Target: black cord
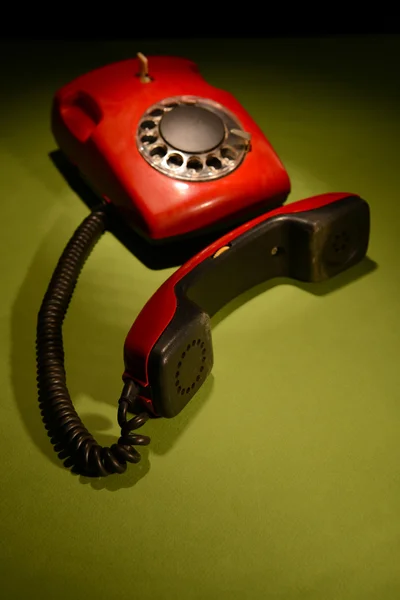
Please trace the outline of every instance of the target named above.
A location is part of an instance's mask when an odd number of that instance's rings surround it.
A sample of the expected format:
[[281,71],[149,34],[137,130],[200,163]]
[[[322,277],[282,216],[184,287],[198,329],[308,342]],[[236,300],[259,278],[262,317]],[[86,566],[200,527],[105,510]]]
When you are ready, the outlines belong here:
[[131,409],[139,391],[134,382],[130,380],[126,382],[118,404],[118,423],[121,429],[121,435],[117,443],[108,448],[100,446],[82,423],[74,407],[67,388],[64,361],[62,326],[80,273],[93,248],[107,228],[108,218],[106,205],[101,205],[93,210],[77,229],[70,240],[58,262],[38,313],[36,345],[38,394],[42,418],[54,448],[66,467],[84,476],[100,477],[115,473],[122,473],[126,470],[127,462],[138,463],[141,457],[134,446],[147,445],[150,441],[149,437],[131,433],[143,425],[150,416],[146,413],[142,413],[127,421],[127,412]]

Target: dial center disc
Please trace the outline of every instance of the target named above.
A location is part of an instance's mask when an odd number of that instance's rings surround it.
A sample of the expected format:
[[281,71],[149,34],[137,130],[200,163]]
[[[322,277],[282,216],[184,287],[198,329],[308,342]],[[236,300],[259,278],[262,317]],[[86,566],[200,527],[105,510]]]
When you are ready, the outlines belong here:
[[197,106],[191,106],[179,106],[173,109],[162,117],[160,124],[160,132],[165,141],[174,148],[183,152],[194,154],[198,154],[211,151],[222,143],[224,139],[225,133],[223,121],[219,116],[207,109]]

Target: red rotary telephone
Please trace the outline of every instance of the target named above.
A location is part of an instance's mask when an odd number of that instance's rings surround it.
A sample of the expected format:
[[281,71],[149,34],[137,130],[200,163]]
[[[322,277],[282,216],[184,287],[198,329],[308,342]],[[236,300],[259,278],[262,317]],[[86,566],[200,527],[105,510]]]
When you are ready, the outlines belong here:
[[237,223],[248,215],[263,212],[284,203],[290,191],[290,182],[287,172],[264,134],[246,111],[231,94],[208,84],[200,74],[196,64],[184,58],[157,56],[147,59],[140,54],[138,58],[126,60],[103,67],[81,76],[65,86],[55,94],[52,111],[52,130],[59,147],[102,199],[113,205],[129,225],[148,239],[158,241],[192,235],[229,223]]
[[[54,135],[60,147],[103,200],[76,230],[59,260],[41,306],[37,326],[37,375],[41,413],[55,450],[66,466],[84,475],[97,477],[125,471],[128,462],[137,463],[141,458],[134,446],[149,444],[149,437],[135,433],[150,416],[174,417],[186,406],[210,373],[213,363],[210,317],[234,297],[265,280],[281,276],[318,283],[352,267],[367,255],[370,227],[370,212],[367,202],[351,192],[326,194],[282,206],[291,188],[287,173],[260,129],[231,95],[212,87],[202,79],[195,64],[183,59],[154,57],[149,61],[141,55],[136,59],[113,64],[76,79],[55,95],[52,117]],[[101,447],[85,427],[76,412],[68,392],[64,364],[62,326],[79,274],[95,243],[108,228],[112,212],[121,215],[132,228],[154,244],[196,235],[229,222],[237,226],[187,261],[157,291],[142,310],[125,339],[124,388],[118,404],[118,422],[122,430],[119,440],[109,448]],[[128,412],[136,414],[128,420]]]

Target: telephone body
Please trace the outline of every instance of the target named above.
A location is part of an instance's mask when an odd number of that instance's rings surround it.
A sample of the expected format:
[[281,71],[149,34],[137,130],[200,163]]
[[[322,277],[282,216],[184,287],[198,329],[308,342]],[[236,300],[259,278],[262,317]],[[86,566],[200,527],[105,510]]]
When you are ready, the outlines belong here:
[[51,123],[53,134],[62,152],[77,168],[82,176],[102,199],[116,207],[117,211],[132,228],[150,241],[156,242],[196,235],[209,230],[237,223],[283,204],[291,190],[288,173],[263,132],[233,95],[211,85],[202,77],[196,64],[184,58],[164,56],[138,57],[107,65],[80,76],[57,91],[53,99]]

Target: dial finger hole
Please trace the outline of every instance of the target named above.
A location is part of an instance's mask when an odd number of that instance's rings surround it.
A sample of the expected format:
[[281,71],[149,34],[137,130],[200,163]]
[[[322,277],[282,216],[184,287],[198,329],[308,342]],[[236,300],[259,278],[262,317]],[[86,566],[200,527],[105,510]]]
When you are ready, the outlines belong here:
[[167,161],[168,165],[173,168],[178,168],[182,166],[183,162],[183,157],[179,154],[172,154],[168,157]]
[[187,164],[187,168],[190,169],[194,170],[195,172],[199,172],[202,170],[203,166],[203,165],[200,159],[196,157],[192,157],[188,159]]
[[157,140],[157,136],[153,135],[143,135],[141,138],[141,142],[144,144],[149,145],[155,143]]
[[237,153],[233,148],[227,147],[223,147],[221,150],[221,155],[223,159],[230,161],[234,161],[237,157]]
[[156,123],[154,121],[150,120],[146,120],[142,122],[140,127],[143,129],[148,130],[153,129],[156,127]]
[[209,156],[208,158],[207,156],[206,164],[207,166],[213,169],[218,170],[222,168],[222,164],[220,160],[215,156]]
[[155,147],[151,149],[150,154],[153,157],[162,159],[167,153],[167,150],[165,146],[158,145],[160,146],[155,146]]

